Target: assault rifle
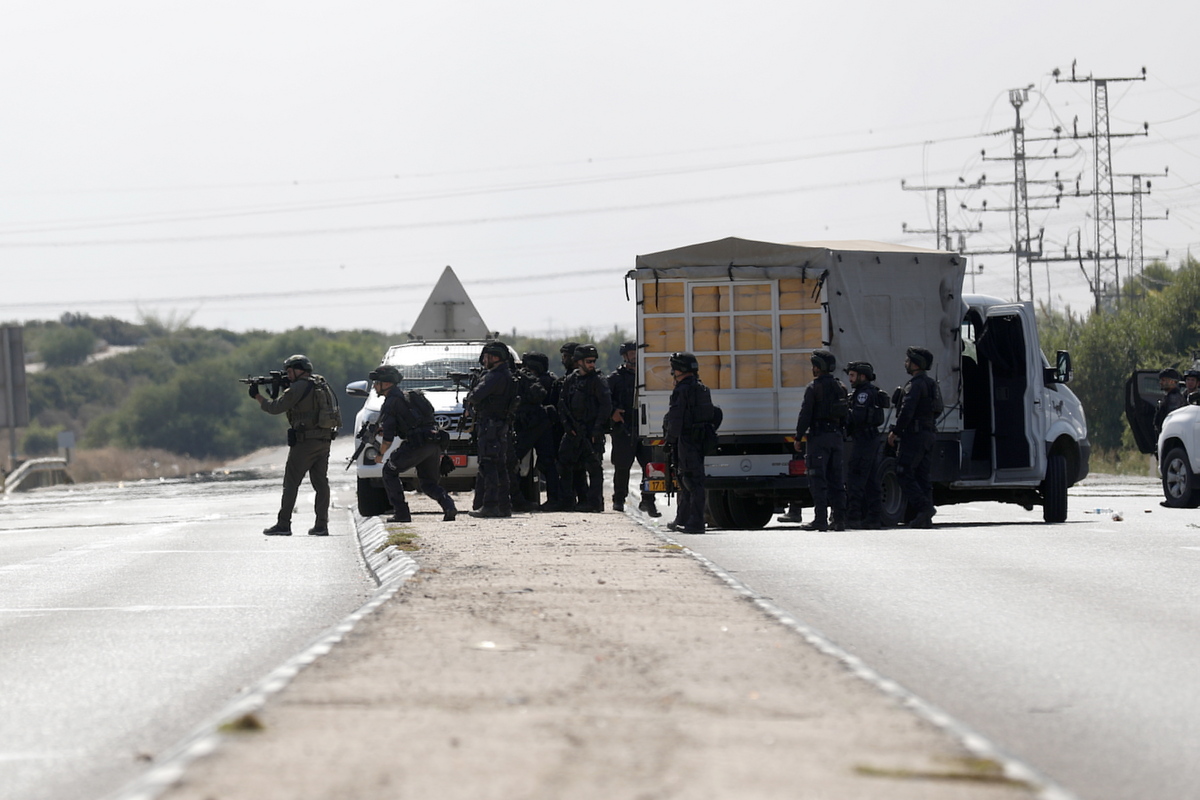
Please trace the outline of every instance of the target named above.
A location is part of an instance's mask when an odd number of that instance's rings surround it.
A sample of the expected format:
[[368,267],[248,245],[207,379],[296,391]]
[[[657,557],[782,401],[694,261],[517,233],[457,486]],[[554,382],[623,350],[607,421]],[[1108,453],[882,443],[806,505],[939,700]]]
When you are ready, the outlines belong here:
[[248,385],[267,386],[267,392],[272,399],[276,399],[281,391],[287,389],[290,385],[290,381],[285,372],[280,370],[272,370],[267,376],[248,376],[237,380]]
[[355,437],[359,442],[358,446],[350,458],[345,469],[347,470],[356,463],[359,456],[370,443],[374,442],[376,434],[378,430],[378,424],[374,422],[364,422]]

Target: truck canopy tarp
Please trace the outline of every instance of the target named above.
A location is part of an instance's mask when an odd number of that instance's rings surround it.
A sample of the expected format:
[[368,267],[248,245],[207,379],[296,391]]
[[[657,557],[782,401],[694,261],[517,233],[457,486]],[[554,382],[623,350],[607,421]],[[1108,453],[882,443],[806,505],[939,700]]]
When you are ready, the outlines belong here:
[[[956,406],[960,393],[960,332],[964,309],[961,291],[964,271],[962,258],[951,252],[866,241],[820,242],[782,244],[731,238],[638,256],[635,269],[626,276],[642,284],[671,279],[704,280],[773,280],[795,278],[825,282],[830,340],[824,344],[836,355],[839,373],[850,360],[871,361],[878,376],[876,384],[888,391],[908,381],[903,368],[907,347],[920,345],[931,350],[935,360],[929,374],[938,381],[947,410]],[[950,415],[944,428],[957,427],[957,415]]]

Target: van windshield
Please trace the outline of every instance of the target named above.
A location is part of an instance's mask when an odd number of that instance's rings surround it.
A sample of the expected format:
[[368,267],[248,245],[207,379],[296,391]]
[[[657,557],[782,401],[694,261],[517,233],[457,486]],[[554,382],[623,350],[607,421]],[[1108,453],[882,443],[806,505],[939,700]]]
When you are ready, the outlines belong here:
[[483,345],[463,343],[441,344],[411,344],[392,346],[384,357],[383,363],[397,367],[403,375],[402,386],[405,390],[416,389],[452,389],[456,386],[448,373],[468,373],[471,369],[479,367],[479,357]]

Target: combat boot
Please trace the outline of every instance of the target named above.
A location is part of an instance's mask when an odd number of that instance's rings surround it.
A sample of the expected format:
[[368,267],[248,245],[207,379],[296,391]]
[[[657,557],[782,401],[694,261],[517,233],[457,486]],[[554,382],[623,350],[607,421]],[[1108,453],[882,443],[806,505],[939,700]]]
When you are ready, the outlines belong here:
[[469,512],[470,516],[478,518],[501,518],[505,516],[497,506],[485,506],[480,509]]
[[613,496],[612,501],[612,509],[617,512],[624,512],[625,497],[621,497]]
[[409,507],[406,506],[401,509],[395,509],[394,512],[386,521],[390,523],[412,523],[411,513]]
[[643,511],[649,516],[653,518],[661,517],[661,513],[657,508],[654,498],[652,497],[643,497],[639,505],[639,510]]
[[815,519],[813,521],[807,524],[800,526],[802,530],[809,531],[819,531],[823,532],[829,530],[827,521]]
[[290,523],[278,522],[274,525],[262,531],[264,535],[273,536],[290,536],[291,534]]
[[315,536],[329,536],[328,524],[324,521],[317,521],[314,526],[308,530],[308,535]]

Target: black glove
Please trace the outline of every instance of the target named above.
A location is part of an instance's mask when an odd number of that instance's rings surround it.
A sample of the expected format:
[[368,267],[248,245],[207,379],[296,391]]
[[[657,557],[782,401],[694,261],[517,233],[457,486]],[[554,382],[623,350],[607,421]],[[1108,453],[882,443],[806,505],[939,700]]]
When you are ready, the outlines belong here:
[[254,383],[251,383],[248,388],[248,394],[250,398],[257,398],[259,394],[258,384]]

